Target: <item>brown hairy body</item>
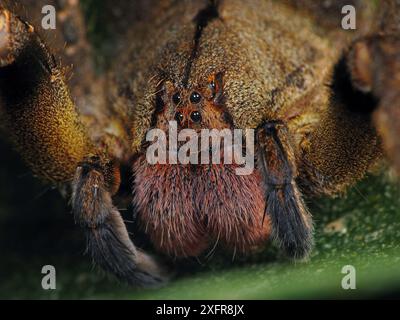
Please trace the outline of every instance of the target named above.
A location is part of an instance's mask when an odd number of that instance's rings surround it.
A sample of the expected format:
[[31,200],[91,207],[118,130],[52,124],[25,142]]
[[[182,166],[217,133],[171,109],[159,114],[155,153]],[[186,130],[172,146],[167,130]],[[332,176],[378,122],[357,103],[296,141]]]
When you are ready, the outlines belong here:
[[[140,226],[149,237],[157,252],[174,257],[198,256],[220,245],[235,253],[245,254],[262,247],[271,239],[290,257],[300,259],[308,257],[313,244],[313,228],[311,216],[301,196],[305,193],[310,196],[336,194],[360,179],[386,155],[396,169],[400,172],[400,145],[395,138],[399,131],[398,120],[400,61],[399,18],[392,8],[399,8],[395,0],[379,6],[360,1],[350,1],[358,10],[358,31],[345,31],[340,28],[342,1],[318,4],[314,1],[223,0],[219,1],[145,1],[117,2],[126,20],[110,11],[108,23],[112,32],[118,31],[107,71],[99,77],[94,73],[79,8],[74,1],[60,6],[61,18],[74,13],[77,39],[71,39],[63,32],[57,36],[67,43],[67,50],[60,49],[62,61],[83,69],[68,81],[65,70],[54,56],[52,49],[31,25],[15,15],[21,9],[12,1],[0,8],[0,124],[24,159],[38,176],[70,192],[75,219],[85,232],[88,240],[88,250],[94,261],[120,278],[134,284],[154,284],[163,281],[164,275],[156,261],[136,248],[129,237],[113,201],[127,193],[118,186],[131,179],[132,201]],[[146,133],[155,128],[167,131],[172,120],[178,121],[178,131],[185,129],[254,129],[256,166],[252,174],[240,176],[235,173],[238,164],[198,165],[149,164],[146,160]],[[129,168],[128,176],[120,175],[119,167]],[[143,15],[133,13],[135,8],[141,8]],[[27,1],[22,1],[29,8],[37,7]]]
[[264,245],[269,236],[269,219],[264,217],[264,204],[260,173],[256,172],[251,175],[241,177],[236,175],[234,171],[234,165],[202,165],[195,167],[187,165],[163,165],[149,166],[144,158],[136,160],[134,167],[135,181],[134,188],[135,192],[133,201],[137,207],[140,221],[144,229],[150,236],[156,247],[172,256],[198,256],[206,249],[221,244],[229,249],[239,253],[246,253]]

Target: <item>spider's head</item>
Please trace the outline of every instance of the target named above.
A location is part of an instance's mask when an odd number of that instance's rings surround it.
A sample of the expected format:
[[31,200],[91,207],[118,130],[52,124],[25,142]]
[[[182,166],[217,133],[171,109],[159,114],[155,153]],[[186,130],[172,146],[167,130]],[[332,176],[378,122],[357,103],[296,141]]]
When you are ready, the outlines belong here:
[[[215,148],[221,148],[221,161],[216,164],[211,161],[206,164],[202,162],[203,153],[215,152],[214,145],[210,148],[202,148],[202,142],[209,140],[202,135],[203,131],[233,132],[234,124],[231,116],[225,107],[223,73],[215,73],[200,81],[196,81],[185,86],[167,80],[160,82],[155,99],[155,109],[152,128],[165,133],[165,146],[166,156],[163,163],[149,163],[146,151],[155,145],[155,141],[147,148],[143,148],[142,153],[136,160],[133,167],[135,176],[133,201],[143,228],[159,251],[175,256],[197,256],[209,248],[214,248],[217,242],[229,248],[234,252],[247,252],[265,243],[269,233],[269,221],[264,219],[264,203],[259,171],[248,175],[237,175],[236,170],[239,166],[236,161],[226,163],[222,146],[228,141],[224,140]],[[171,154],[175,154],[169,138],[176,132],[178,136],[187,128],[200,140],[195,140],[200,152],[191,149],[188,153],[197,157],[198,163],[182,163],[178,155],[178,162],[171,162]],[[179,154],[187,142],[178,140]],[[172,125],[176,125],[176,131],[171,130]]]
[[220,72],[209,76],[202,83],[185,87],[174,83],[168,80],[162,82],[157,89],[155,112],[153,122],[156,127],[163,130],[167,130],[170,121],[177,121],[178,130],[185,129],[192,129],[197,131],[201,129],[219,129],[232,128],[233,124],[229,113],[225,110],[224,103],[223,80],[223,74]]

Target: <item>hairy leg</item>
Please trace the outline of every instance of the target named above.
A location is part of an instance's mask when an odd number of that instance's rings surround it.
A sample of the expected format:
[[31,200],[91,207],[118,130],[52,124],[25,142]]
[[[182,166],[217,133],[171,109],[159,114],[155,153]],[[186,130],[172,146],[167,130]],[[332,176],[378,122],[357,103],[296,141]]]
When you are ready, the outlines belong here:
[[349,186],[364,177],[365,173],[375,165],[381,156],[381,143],[371,119],[371,113],[376,106],[376,101],[373,96],[356,91],[353,86],[344,56],[335,67],[331,84],[331,96],[328,105],[317,126],[301,145],[299,160],[300,174],[298,180],[302,190],[309,195],[333,195],[343,191]]
[[376,33],[366,37],[359,39],[353,43],[347,56],[347,64],[354,88],[360,92],[373,96],[377,102],[377,107],[373,112],[373,121],[382,140],[385,152],[398,175],[400,175],[400,141],[398,138],[400,131],[400,17],[400,2],[393,0],[383,1],[377,24]]
[[[80,1],[74,0],[59,1],[55,0],[5,0],[4,6],[23,20],[28,21],[35,29],[38,34],[52,49],[57,58],[61,60],[61,64],[69,68],[67,81],[72,94],[79,108],[83,107],[96,79],[93,61],[93,54],[91,46],[87,39],[86,28],[84,18],[81,9]],[[56,28],[44,30],[41,26],[42,20],[44,16],[41,9],[46,5],[52,5],[56,10]]]
[[313,228],[311,216],[307,209],[295,180],[298,174],[294,150],[292,146],[290,135],[286,127],[282,122],[274,121],[268,121],[260,127],[257,135],[258,141],[258,160],[259,166],[264,182],[266,207],[265,212],[270,217],[271,223],[272,234],[275,241],[290,257],[299,258],[307,257],[313,245]]
[[80,122],[74,105],[70,98],[69,91],[65,83],[64,69],[59,66],[55,58],[49,51],[44,43],[34,31],[34,27],[18,18],[9,11],[0,9],[0,105],[1,125],[24,159],[31,167],[36,174],[51,182],[64,182],[72,179],[78,162],[86,155],[91,153],[95,150]]
[[303,190],[311,194],[336,194],[363,177],[366,172],[382,157],[382,148],[390,160],[396,172],[400,174],[400,143],[398,137],[400,130],[399,120],[400,116],[400,39],[398,35],[400,30],[400,2],[396,0],[380,1],[380,6],[376,11],[376,18],[370,35],[359,38],[344,53],[341,59],[336,65],[331,83],[332,97],[328,110],[317,128],[303,148],[302,153],[300,182]]
[[156,284],[164,279],[154,261],[136,248],[130,240],[120,214],[112,204],[111,196],[119,189],[119,174],[114,164],[107,159],[107,155],[93,144],[80,120],[77,110],[70,97],[69,91],[65,83],[64,71],[41,39],[35,32],[33,27],[7,10],[0,8],[0,124],[26,162],[39,177],[51,183],[59,185],[73,185],[72,203],[75,219],[84,228],[88,241],[88,251],[95,262],[118,277],[132,284]]
[[362,39],[356,42],[351,49],[349,61],[354,86],[361,91],[372,94],[378,100],[378,107],[373,113],[373,120],[380,136],[381,136],[385,152],[389,158],[397,173],[400,174],[400,142],[398,138],[400,130],[400,37],[396,35],[379,35]]
[[[87,2],[76,0],[68,0],[64,1],[54,0],[6,0],[6,7],[19,16],[22,20],[27,21],[34,27],[35,31],[56,57],[61,66],[65,66],[63,70],[65,81],[69,89],[74,102],[79,112],[81,121],[84,125],[92,141],[103,148],[107,148],[112,155],[123,162],[129,160],[129,122],[125,110],[120,110],[116,108],[111,108],[112,104],[108,103],[107,96],[109,85],[105,80],[105,71],[94,62],[95,57],[99,57],[100,53],[95,51],[89,40],[90,33],[86,26],[90,22],[91,28],[98,27],[91,20],[86,24],[84,13]],[[56,10],[56,29],[50,29],[46,30],[42,28],[42,20],[44,16],[41,9],[46,5],[52,5]],[[103,39],[104,43],[108,43],[113,50],[110,61],[115,59],[115,47],[111,44],[116,34],[111,28],[108,37]],[[107,26],[113,26],[119,19],[112,19],[111,11],[104,8],[104,11],[96,13],[107,12],[107,15],[100,14],[107,18]],[[92,33],[102,33],[97,30],[91,30]],[[93,10],[93,8],[86,8],[86,10]],[[131,18],[128,23],[133,23]]]
[[76,222],[83,228],[87,241],[87,250],[94,263],[100,266],[105,270],[115,275],[118,279],[132,285],[156,285],[163,282],[166,278],[163,272],[152,258],[136,248],[131,241],[121,216],[117,209],[113,206],[111,197],[119,188],[119,171],[115,164],[100,157],[94,156],[86,159],[79,165],[73,183],[72,206]]

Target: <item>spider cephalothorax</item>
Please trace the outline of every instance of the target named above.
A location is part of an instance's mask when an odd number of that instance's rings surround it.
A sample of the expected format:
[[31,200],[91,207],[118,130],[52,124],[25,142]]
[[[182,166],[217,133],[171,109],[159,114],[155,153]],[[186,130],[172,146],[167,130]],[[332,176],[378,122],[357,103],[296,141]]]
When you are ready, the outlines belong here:
[[[69,25],[54,32],[67,46],[59,52],[63,61],[78,70],[67,87],[66,71],[39,34],[41,30],[12,13],[20,10],[16,2],[0,8],[0,125],[35,174],[69,192],[75,219],[87,236],[88,252],[96,263],[131,284],[155,284],[165,280],[165,274],[154,259],[134,246],[114,202],[121,198],[132,203],[139,226],[148,236],[157,252],[173,257],[198,256],[219,245],[235,253],[245,254],[261,247],[270,239],[291,258],[300,259],[308,256],[313,245],[313,222],[301,194],[312,195],[339,193],[359,179],[382,158],[382,148],[395,167],[399,169],[400,149],[398,141],[400,50],[399,1],[387,1],[378,6],[359,1],[349,1],[358,9],[358,31],[340,31],[341,2],[251,0],[158,1],[126,1],[127,8],[117,11],[128,18],[124,20],[110,13],[110,29],[118,37],[107,72],[101,78],[93,70],[90,47],[85,38],[82,16],[76,1],[57,3],[60,19]],[[234,136],[237,131],[252,132],[254,140],[239,139],[235,142],[240,153],[251,150],[255,166],[246,174],[237,174],[243,163],[233,156],[233,161],[222,152],[217,154],[218,162],[177,162],[166,156],[164,163],[149,161],[148,152],[153,146],[148,137],[153,132],[162,132],[166,143],[161,154],[171,154],[186,143],[182,139],[175,145],[171,143],[172,128],[175,134],[188,133],[201,136],[196,142],[200,151],[189,154],[195,157],[216,152],[201,143],[210,139],[199,134],[208,130],[224,131]],[[133,196],[126,200],[126,190],[118,190],[121,182],[123,186],[130,185]],[[27,6],[32,9],[28,22],[35,17],[36,2]],[[120,175],[119,167],[129,168],[129,173]],[[225,140],[215,148],[225,152]]]
[[[249,251],[254,247],[263,245],[268,238],[269,232],[269,220],[264,218],[264,203],[260,172],[240,176],[234,171],[238,164],[225,164],[222,151],[220,164],[201,164],[200,153],[198,155],[197,164],[172,164],[168,161],[164,164],[150,165],[143,154],[134,163],[135,191],[133,201],[136,207],[140,221],[158,248],[174,256],[197,256],[216,242],[243,253]],[[223,103],[223,90],[222,73],[206,77],[204,87],[177,89],[167,81],[159,92],[161,97],[155,99],[160,105],[156,112],[155,127],[167,131],[172,120],[177,122],[177,134],[182,130],[190,128],[199,134],[203,129],[226,130],[233,131],[233,124],[229,113]],[[201,138],[196,141],[201,146]],[[223,152],[223,142],[220,147]]]

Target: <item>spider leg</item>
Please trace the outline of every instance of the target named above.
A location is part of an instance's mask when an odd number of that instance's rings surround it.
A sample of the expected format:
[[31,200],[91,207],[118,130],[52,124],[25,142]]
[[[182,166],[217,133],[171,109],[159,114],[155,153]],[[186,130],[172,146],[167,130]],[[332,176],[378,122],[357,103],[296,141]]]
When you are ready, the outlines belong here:
[[304,140],[299,151],[299,176],[297,180],[303,192],[310,196],[321,195],[334,195],[343,191],[364,177],[366,173],[375,167],[382,157],[382,145],[381,140],[373,123],[373,115],[379,102],[371,92],[362,86],[367,86],[363,79],[368,74],[367,69],[360,69],[358,76],[353,72],[360,67],[355,64],[350,67],[349,62],[354,53],[349,52],[342,56],[335,66],[330,80],[329,93],[329,99],[318,123],[312,132]]
[[118,189],[119,175],[119,169],[111,162],[96,156],[84,160],[78,167],[73,184],[72,204],[75,220],[84,230],[87,241],[87,252],[92,258],[94,263],[100,266],[105,270],[112,273],[121,280],[133,285],[156,285],[164,282],[166,278],[163,272],[152,258],[136,248],[131,241],[121,216],[117,209],[113,206],[111,196]]
[[[367,171],[373,167],[382,155],[382,145],[396,172],[400,174],[400,143],[398,136],[400,129],[400,39],[398,35],[383,32],[379,34],[361,38],[354,42],[350,48],[336,65],[331,86],[332,96],[328,110],[311,136],[303,151],[300,180],[302,189],[311,194],[336,194],[363,177]],[[388,25],[393,28],[392,24]]]
[[[4,0],[5,7],[23,20],[28,21],[35,29],[35,30],[54,52],[61,61],[63,66],[74,66],[73,75],[68,78],[68,85],[73,97],[75,98],[79,109],[84,103],[87,95],[93,88],[96,83],[92,49],[87,39],[84,17],[81,10],[81,4],[79,0],[71,1],[45,0]],[[51,4],[55,9],[56,29],[42,29],[42,21],[46,15],[42,13],[42,9]]]
[[[114,108],[114,104],[108,102],[113,100],[107,96],[113,87],[106,81],[108,68],[104,63],[103,50],[95,51],[89,41],[90,33],[86,26],[83,9],[86,3],[79,0],[70,1],[48,0],[6,0],[4,6],[24,21],[28,21],[33,26],[35,31],[52,52],[60,65],[65,66],[62,70],[66,84],[74,100],[74,104],[79,112],[80,118],[91,139],[98,145],[105,145],[115,158],[125,161],[130,158],[129,132],[130,128],[126,119],[128,118],[126,106]],[[47,5],[52,5],[55,9],[56,29],[43,29],[42,21],[46,16],[41,10]],[[111,52],[110,61],[115,59],[115,45],[111,45]],[[115,23],[118,19],[114,19],[112,14],[105,15],[110,20],[109,24]],[[89,17],[92,28],[94,24],[101,24]],[[114,11],[109,4],[109,10],[103,11],[109,13]],[[101,20],[102,28],[106,23]],[[95,70],[95,60],[98,66]],[[128,22],[132,24],[132,18]]]
[[32,26],[9,11],[0,8],[0,126],[8,139],[10,139],[17,150],[37,175],[48,181],[55,183],[68,181],[72,179],[78,162],[87,154],[95,153],[95,149],[81,123],[65,82],[64,72]]
[[[353,42],[344,58],[349,79],[347,86],[347,91],[352,90],[356,95],[366,97],[371,101],[375,102],[372,109],[367,110],[370,114],[378,135],[381,138],[384,152],[389,159],[396,173],[400,176],[400,142],[398,138],[400,131],[400,38],[400,2],[396,0],[380,1],[376,9],[374,23],[369,35],[361,38]],[[358,101],[353,101],[348,107],[362,109],[362,104]]]
[[365,37],[354,42],[347,56],[347,63],[354,88],[359,91],[373,96],[377,101],[377,108],[373,110],[372,117],[373,121],[382,140],[384,150],[391,162],[396,172],[400,175],[400,141],[398,138],[400,131],[400,36],[398,34],[389,34],[381,33],[381,34]]
[[48,182],[62,186],[68,186],[72,183],[72,203],[75,219],[84,229],[88,240],[88,251],[96,263],[131,284],[153,284],[161,282],[164,278],[156,264],[151,258],[136,248],[129,238],[126,228],[119,213],[112,204],[111,196],[117,191],[119,185],[118,171],[105,154],[96,147],[89,137],[72,100],[65,82],[64,73],[45,44],[35,32],[33,27],[10,12],[0,7],[0,125],[24,160],[39,177]]
[[264,123],[259,129],[257,134],[258,148],[258,161],[264,182],[266,205],[266,213],[271,217],[272,234],[274,239],[281,248],[290,256],[296,258],[302,258],[307,257],[313,245],[313,225],[311,216],[307,209],[295,180],[297,176],[296,160],[289,132],[286,126],[282,122],[270,121]]

